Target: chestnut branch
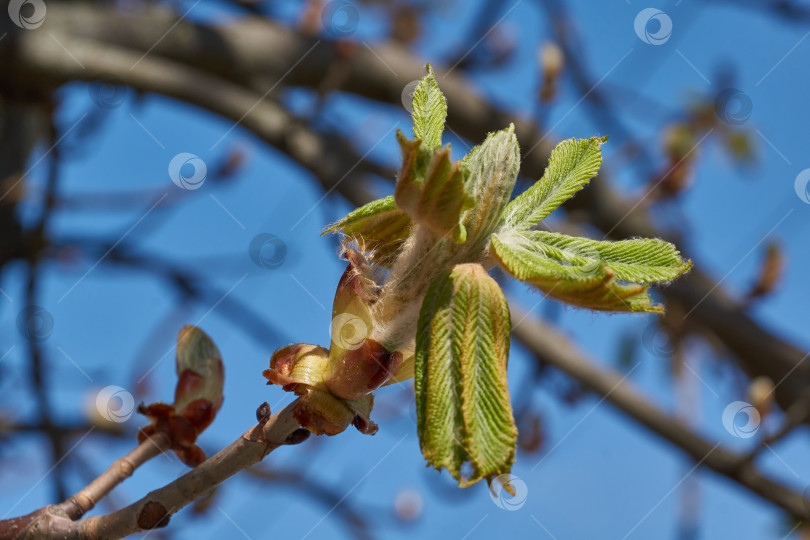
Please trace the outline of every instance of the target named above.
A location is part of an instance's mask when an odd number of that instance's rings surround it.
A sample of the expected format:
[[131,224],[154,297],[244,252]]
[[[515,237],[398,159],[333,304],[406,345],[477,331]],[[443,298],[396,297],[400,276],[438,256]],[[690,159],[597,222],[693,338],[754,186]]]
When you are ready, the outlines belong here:
[[[279,446],[300,443],[307,438],[309,432],[299,429],[299,423],[293,416],[294,401],[273,416],[261,420],[230,445],[171,483],[149,493],[139,500],[117,511],[76,521],[71,516],[87,510],[134,470],[123,464],[126,460],[130,465],[141,464],[147,460],[151,451],[143,443],[126,457],[116,461],[107,472],[64,503],[42,508],[26,516],[0,521],[0,538],[24,539],[96,540],[121,538],[142,531],[167,526],[172,515],[237,473],[257,463]],[[149,445],[159,454],[159,445]]]

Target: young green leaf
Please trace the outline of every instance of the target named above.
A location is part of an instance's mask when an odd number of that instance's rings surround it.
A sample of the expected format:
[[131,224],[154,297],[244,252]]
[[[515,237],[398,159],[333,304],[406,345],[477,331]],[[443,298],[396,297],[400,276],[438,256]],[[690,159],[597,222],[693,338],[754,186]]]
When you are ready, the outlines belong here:
[[460,163],[451,161],[449,145],[443,149],[434,151],[423,178],[419,174],[418,155],[421,151],[414,142],[407,140],[401,132],[396,132],[403,154],[403,167],[396,185],[394,198],[398,207],[408,213],[415,222],[425,225],[439,237],[452,233],[454,240],[458,243],[464,243],[466,239],[466,229],[460,222],[461,214],[474,204],[474,200],[466,194],[463,174]]
[[596,175],[601,165],[602,157],[600,148],[608,137],[594,137],[589,139],[569,139],[562,142],[552,151],[548,165],[542,178],[510,203],[505,210],[506,226],[511,229],[527,229],[540,222],[555,209],[581,189]]
[[498,285],[479,264],[456,265],[451,272],[436,279],[430,286],[421,309],[417,330],[415,361],[415,380],[417,407],[418,431],[423,454],[429,463],[438,469],[447,468],[462,487],[509,472],[514,456],[517,433],[510,404],[506,376],[511,328],[507,303]]
[[447,112],[447,106],[445,98],[438,86],[432,69],[428,63],[428,75],[422,78],[414,92],[412,104],[413,108],[412,117],[415,138],[420,141],[424,149],[430,150],[441,146],[441,137]]
[[[593,241],[566,243],[565,249],[540,241],[537,231],[518,231],[492,236],[491,242],[492,252],[499,264],[517,279],[532,284],[551,297],[581,307],[601,311],[663,312],[662,306],[652,303],[647,293],[648,285],[635,283],[620,283],[616,281],[617,273],[627,276],[634,275],[663,275],[663,270],[654,266],[646,267],[642,264],[636,266],[626,261],[631,259],[616,258],[607,250],[612,260],[601,259],[598,248]],[[680,269],[671,271],[676,275],[688,268],[679,258]],[[641,256],[638,260],[642,263],[646,260]],[[615,264],[618,272],[611,267]]]
[[626,281],[641,283],[662,282],[669,281],[688,271],[692,263],[681,258],[679,251],[671,244],[660,239],[644,238],[616,241],[598,241],[580,237],[573,237],[562,234],[544,231],[526,231],[523,235],[543,249],[548,255],[562,261],[579,257],[589,259],[581,264],[600,264],[606,266],[614,272],[616,279]]
[[321,235],[340,230],[355,240],[365,249],[373,251],[375,255],[375,261],[384,266],[389,266],[400,247],[409,234],[412,223],[410,216],[396,206],[393,195],[382,199],[375,200],[351,212],[345,217],[323,231]]
[[475,243],[491,234],[501,222],[504,209],[509,202],[519,170],[520,162],[520,153],[518,143],[514,133],[514,125],[510,125],[507,129],[489,134],[484,143],[472,149],[464,159],[462,165],[466,173],[465,190],[476,201],[476,205],[465,213],[462,219],[468,233],[468,241]]

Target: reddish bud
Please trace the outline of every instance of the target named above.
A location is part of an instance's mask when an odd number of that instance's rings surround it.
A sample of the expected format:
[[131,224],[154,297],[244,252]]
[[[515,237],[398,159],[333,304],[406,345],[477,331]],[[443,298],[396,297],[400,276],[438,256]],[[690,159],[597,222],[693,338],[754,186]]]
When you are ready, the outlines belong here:
[[180,332],[177,339],[176,356],[177,373],[179,378],[175,395],[175,408],[181,413],[185,407],[195,400],[202,399],[209,401],[212,405],[214,414],[218,411],[222,404],[223,398],[224,376],[224,367],[220,352],[209,336],[197,327],[191,326],[185,326]]
[[331,392],[337,396],[346,399],[357,399],[379,388],[394,375],[402,362],[403,356],[400,352],[390,352],[376,341],[369,338],[362,341],[359,347],[353,350],[347,350],[337,357],[331,357],[325,375],[325,381]]
[[201,330],[192,326],[186,326],[179,333],[177,342],[176,357],[178,380],[175,391],[175,404],[156,403],[138,408],[138,412],[147,416],[153,422],[139,432],[138,439],[140,443],[159,432],[168,436],[171,448],[186,465],[193,467],[205,460],[205,454],[195,443],[200,433],[211,424],[223,402],[224,368],[219,351],[210,338]]

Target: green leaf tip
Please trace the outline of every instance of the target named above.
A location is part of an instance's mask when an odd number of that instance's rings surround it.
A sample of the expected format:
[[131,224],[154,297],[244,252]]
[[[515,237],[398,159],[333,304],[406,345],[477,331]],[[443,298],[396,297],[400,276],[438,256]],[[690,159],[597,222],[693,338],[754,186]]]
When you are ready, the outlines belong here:
[[418,431],[422,452],[429,464],[438,469],[446,468],[463,488],[485,478],[490,479],[510,471],[514,459],[517,431],[512,414],[506,378],[511,326],[508,307],[500,287],[480,264],[459,264],[432,283],[425,297],[418,320],[415,359],[415,379]]
[[441,146],[441,138],[447,113],[447,105],[446,100],[437,83],[432,67],[427,63],[428,74],[420,80],[413,94],[412,109],[413,129],[415,137],[421,144],[424,149],[430,150]]
[[605,136],[586,139],[567,139],[558,144],[552,152],[546,169],[542,178],[508,205],[505,212],[505,221],[508,228],[526,230],[540,222],[559,206],[578,192],[597,174],[602,162],[601,146],[609,139]]

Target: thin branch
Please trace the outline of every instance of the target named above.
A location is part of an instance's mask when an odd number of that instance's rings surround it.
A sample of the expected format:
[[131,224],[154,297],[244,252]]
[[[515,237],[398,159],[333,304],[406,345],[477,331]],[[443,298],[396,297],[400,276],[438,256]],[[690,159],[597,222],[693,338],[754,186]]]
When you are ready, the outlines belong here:
[[377,513],[382,515],[382,511],[370,511],[365,507],[362,512],[353,508],[348,501],[344,501],[344,493],[329,488],[307,478],[300,472],[293,470],[278,471],[259,466],[246,469],[246,474],[258,480],[285,484],[300,491],[304,494],[321,503],[325,506],[334,510],[350,528],[354,538],[365,540],[372,538],[369,527],[364,515],[373,515]]
[[[145,530],[160,528],[167,525],[171,516],[230,477],[260,461],[273,450],[285,444],[297,444],[306,438],[299,436],[299,423],[293,416],[295,401],[264,422],[254,426],[229,446],[205,461],[186,474],[161,488],[154,490],[138,501],[120,510],[104,515],[91,517],[74,522],[60,504],[42,508],[26,516],[0,521],[0,538],[28,538],[70,540],[94,540],[120,538]],[[104,480],[93,489],[99,495],[114,478]]]
[[236,473],[260,461],[269,453],[280,446],[298,429],[299,423],[293,416],[294,401],[271,418],[263,425],[256,425],[233,443],[184,475],[171,483],[148,494],[140,500],[120,510],[106,515],[90,517],[78,523],[79,539],[120,538],[140,531],[166,526],[172,515]]
[[650,401],[640,395],[618,375],[598,368],[572,343],[563,335],[528,314],[522,307],[510,301],[510,309],[514,321],[519,321],[513,328],[513,335],[542,361],[564,372],[632,418],[689,455],[695,462],[729,478],[771,503],[781,507],[793,516],[804,521],[810,521],[810,502],[799,493],[759,472],[752,464],[742,461],[740,456],[706,440],[692,430],[679,419],[663,412]]
[[117,460],[102,474],[80,491],[60,504],[61,509],[72,519],[76,520],[93,508],[96,504],[119,484],[132,475],[137,468],[154,457],[167,450],[170,446],[168,437],[163,433],[159,433],[141,443],[127,455]]
[[751,462],[768,447],[778,442],[794,431],[793,430],[806,421],[810,415],[810,388],[796,402],[786,409],[783,422],[779,429],[775,432],[764,437],[757,446],[747,455],[742,458],[744,462]]

